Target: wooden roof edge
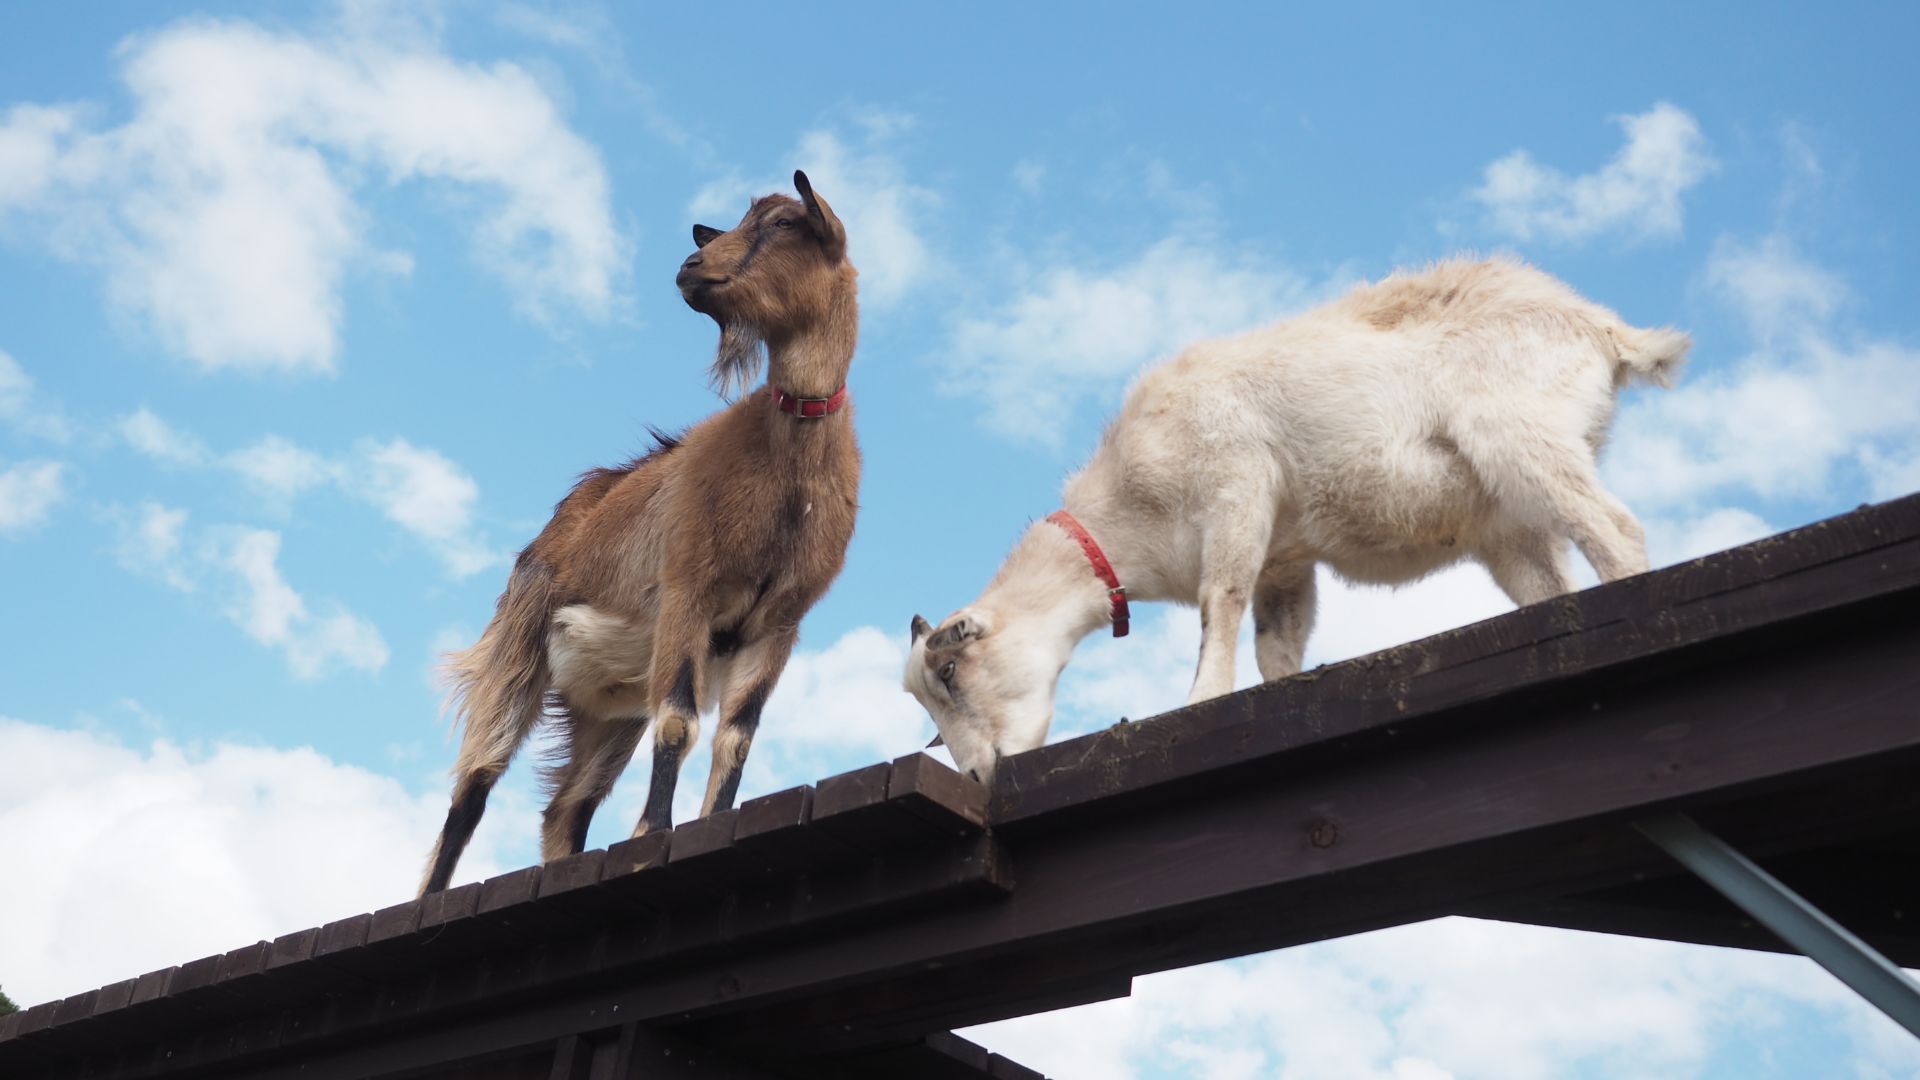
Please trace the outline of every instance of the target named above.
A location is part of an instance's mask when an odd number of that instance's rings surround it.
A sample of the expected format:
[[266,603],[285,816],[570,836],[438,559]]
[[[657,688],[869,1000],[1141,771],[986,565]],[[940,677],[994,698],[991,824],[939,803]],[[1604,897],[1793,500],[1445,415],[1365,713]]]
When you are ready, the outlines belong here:
[[[0,1045],[53,1046],[72,1030],[113,1012],[115,1025],[135,1014],[261,1007],[315,968],[349,975],[377,953],[411,952],[424,964],[467,934],[529,935],[560,921],[590,921],[629,904],[672,906],[679,890],[710,895],[756,873],[794,874],[801,867],[1007,824],[1202,773],[1229,751],[1241,757],[1283,754],[1532,686],[1891,596],[1920,586],[1920,494],[1858,510],[1732,549],[1189,708],[1060,743],[1006,760],[992,795],[917,753],[749,801],[719,820],[705,819],[550,865],[519,869],[422,900],[412,900],[26,1009],[0,1024]],[[1547,666],[1531,668],[1511,658],[1546,655]],[[1515,676],[1505,682],[1487,678],[1489,664]]]
[[[422,970],[471,950],[476,939],[496,935],[508,941],[604,919],[611,915],[664,914],[700,905],[727,891],[823,873],[905,848],[926,849],[932,859],[893,858],[895,874],[911,890],[966,885],[932,860],[971,859],[983,882],[1005,879],[1006,867],[989,854],[975,856],[963,841],[985,833],[986,789],[919,752],[748,801],[739,808],[548,864],[513,869],[486,879],[190,961],[133,979],[24,1008],[0,1024],[0,1043],[58,1041],[58,1031],[111,1012],[116,1025],[183,1008],[199,1014],[275,1005],[279,986],[313,981],[316,968],[335,982],[398,965]],[[816,910],[846,899],[831,889],[813,887],[807,895]]]

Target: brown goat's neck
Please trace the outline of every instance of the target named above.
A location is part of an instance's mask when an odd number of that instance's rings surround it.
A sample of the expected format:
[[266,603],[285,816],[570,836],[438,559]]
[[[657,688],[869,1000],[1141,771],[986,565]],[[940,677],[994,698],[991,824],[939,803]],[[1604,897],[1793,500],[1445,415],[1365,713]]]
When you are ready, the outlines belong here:
[[822,317],[801,329],[779,336],[768,336],[768,383],[797,397],[825,399],[844,386],[857,342],[857,305],[849,287],[839,292]]

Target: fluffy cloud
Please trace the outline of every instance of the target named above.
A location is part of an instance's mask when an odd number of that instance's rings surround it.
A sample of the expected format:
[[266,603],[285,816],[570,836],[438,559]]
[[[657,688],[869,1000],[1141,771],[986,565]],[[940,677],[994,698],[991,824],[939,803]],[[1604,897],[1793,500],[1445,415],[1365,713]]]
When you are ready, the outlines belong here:
[[1526,1080],[1593,1075],[1697,1076],[1724,1052],[1737,1072],[1744,1046],[1766,1046],[1785,1028],[1834,1040],[1852,1068],[1835,1067],[1834,1075],[1885,1076],[1920,1068],[1920,1049],[1884,1017],[1802,959],[1460,919],[1443,919],[1260,956],[1135,979],[1130,998],[970,1029],[966,1036],[1052,1076],[1126,1079],[1157,1076],[1272,1077],[1281,1080]]
[[0,350],[0,422],[27,435],[60,443],[70,442],[73,434],[72,426],[60,405],[39,398],[31,378],[14,358],[4,350]]
[[[912,124],[908,117],[875,114],[861,118],[859,135],[851,141],[833,129],[804,132],[797,147],[783,159],[806,172],[813,186],[842,219],[848,231],[849,258],[860,270],[860,294],[864,305],[882,309],[899,301],[933,274],[937,268],[925,238],[925,218],[940,203],[937,194],[907,179],[905,168],[890,147],[892,137]],[[791,171],[754,178],[733,174],[704,186],[688,207],[693,216],[723,230],[735,224],[750,198],[776,191],[791,191]]]
[[349,468],[349,488],[375,504],[391,520],[429,545],[456,577],[467,577],[499,562],[499,555],[474,535],[473,511],[480,491],[474,480],[454,462],[433,450],[416,447],[398,437],[385,443],[366,443],[357,449],[357,462]]
[[[0,717],[0,863],[34,869],[34,887],[0,890],[0,947],[7,993],[22,1005],[48,1000],[409,898],[445,810],[444,791],[415,795],[393,779],[327,759],[313,750],[240,745],[182,746],[162,739],[138,748],[95,732],[64,730]],[[527,804],[510,790],[499,791],[461,865],[461,880],[475,880],[524,862],[537,827]]]
[[606,173],[597,151],[572,131],[532,75],[508,63],[482,67],[453,60],[422,35],[377,33],[356,23],[309,37],[243,22],[195,19],[128,41],[120,53],[133,115],[119,127],[95,128],[91,107],[19,105],[0,115],[0,219],[30,220],[59,255],[99,267],[115,305],[148,323],[166,345],[205,369],[332,371],[343,317],[341,282],[351,267],[405,271],[411,257],[373,248],[367,212],[354,200],[358,186],[416,180],[454,186],[472,197],[472,242],[477,257],[504,280],[521,309],[541,318],[558,309],[599,319],[616,308],[625,271],[626,245],[613,224]]
[[1759,341],[1768,344],[1797,335],[1816,331],[1836,314],[1850,292],[1840,277],[1805,260],[1786,237],[1774,234],[1750,245],[1724,236],[1716,244],[1703,276],[1708,287],[1733,306]]
[[165,464],[188,466],[203,464],[211,455],[206,446],[195,436],[172,426],[143,405],[133,413],[123,417],[118,426],[121,437],[137,452]]
[[1171,236],[1121,264],[1095,270],[1067,263],[1013,266],[1008,301],[983,315],[959,319],[944,353],[949,391],[985,398],[980,422],[1014,441],[1053,444],[1081,404],[1112,405],[1117,388],[1145,364],[1167,358],[1196,340],[1267,323],[1303,309],[1328,291],[1284,270],[1220,251],[1219,245]]
[[277,435],[269,435],[246,447],[229,453],[222,458],[222,464],[240,476],[259,493],[273,499],[289,500],[311,489],[337,479],[340,471],[334,463]]
[[1545,239],[1576,243],[1610,231],[1644,237],[1679,234],[1684,216],[1681,197],[1716,167],[1693,115],[1664,101],[1647,112],[1614,118],[1626,134],[1626,143],[1611,161],[1596,172],[1572,177],[1536,161],[1526,150],[1516,150],[1486,167],[1482,184],[1472,195],[1485,207],[1491,227],[1522,240]]
[[1910,467],[1920,454],[1920,351],[1894,341],[1845,334],[1832,321],[1846,292],[1843,282],[1801,258],[1786,241],[1775,237],[1756,245],[1719,244],[1703,278],[1710,289],[1742,316],[1755,342],[1754,351],[1731,364],[1691,374],[1677,389],[1640,394],[1622,409],[1604,471],[1610,486],[1633,506],[1659,513],[1699,514],[1733,499],[1763,504],[1800,498],[1833,509],[1837,490],[1863,488],[1878,498],[1912,491]]
[[196,587],[195,569],[191,564],[186,544],[187,511],[147,502],[137,508],[121,510],[117,518],[118,533],[115,552],[120,564],[130,571],[155,578],[183,592],[192,592]]
[[137,451],[162,463],[180,466],[216,465],[238,475],[260,495],[283,504],[314,488],[328,484],[377,508],[390,520],[424,544],[456,577],[465,578],[499,563],[502,554],[489,547],[474,521],[479,485],[457,463],[430,448],[416,447],[405,439],[363,440],[348,454],[330,459],[274,434],[243,448],[224,454],[214,454],[198,437],[175,428],[144,406],[120,422],[121,436]]
[[237,586],[227,609],[228,616],[255,641],[282,650],[295,676],[313,680],[335,665],[374,672],[385,665],[390,653],[374,624],[341,609],[324,616],[313,616],[300,594],[287,582],[278,566],[281,536],[269,530],[244,529],[229,542],[221,561]]
[[65,496],[65,479],[67,466],[58,461],[24,461],[0,470],[0,537],[23,533],[45,522],[56,504]]
[[318,614],[284,576],[278,562],[283,538],[271,530],[222,527],[195,530],[189,526],[187,512],[148,502],[137,508],[116,508],[113,515],[117,528],[116,554],[123,567],[185,592],[209,591],[217,597],[225,615],[251,639],[282,653],[295,677],[311,680],[341,668],[369,671],[381,670],[389,658],[389,650],[374,624],[334,603]]

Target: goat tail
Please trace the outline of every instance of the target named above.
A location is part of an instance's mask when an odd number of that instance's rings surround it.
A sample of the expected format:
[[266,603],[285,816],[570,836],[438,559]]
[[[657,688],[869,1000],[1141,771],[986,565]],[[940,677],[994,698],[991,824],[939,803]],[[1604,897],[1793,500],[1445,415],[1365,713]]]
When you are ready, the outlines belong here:
[[1637,379],[1670,388],[1691,347],[1691,337],[1684,332],[1668,327],[1643,329],[1616,322],[1608,330],[1608,337],[1617,366],[1618,382],[1623,383]]
[[482,772],[498,776],[538,719],[547,681],[546,637],[555,595],[554,575],[547,565],[523,552],[496,607],[496,613],[474,646],[443,654],[440,671],[448,692],[444,709],[454,714],[454,725],[466,727],[453,773],[458,778]]

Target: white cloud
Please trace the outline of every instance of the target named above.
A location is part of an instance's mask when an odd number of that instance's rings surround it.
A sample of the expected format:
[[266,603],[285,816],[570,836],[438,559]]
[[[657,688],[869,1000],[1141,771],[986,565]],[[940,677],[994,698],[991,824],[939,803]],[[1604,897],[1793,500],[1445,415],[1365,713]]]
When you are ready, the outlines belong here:
[[1920,1068],[1920,1049],[1885,1018],[1802,959],[1461,919],[1444,919],[1229,962],[1141,977],[1129,998],[969,1029],[962,1034],[1024,1064],[1058,1077],[1257,1076],[1288,1080],[1429,1080],[1449,1077],[1518,1080],[1594,1075],[1697,1076],[1721,1050],[1741,1060],[1749,1047],[1777,1042],[1783,1030],[1837,1040],[1852,1066],[1834,1075],[1883,1076]]
[[1571,177],[1537,161],[1525,149],[1515,151],[1485,167],[1483,184],[1472,195],[1486,207],[1491,227],[1522,240],[1541,238],[1576,243],[1610,231],[1641,237],[1673,235],[1681,231],[1684,215],[1681,196],[1716,167],[1693,115],[1663,101],[1645,113],[1614,118],[1626,133],[1626,144],[1612,160],[1596,172]]
[[[34,888],[0,890],[0,950],[7,993],[24,1007],[408,899],[445,811],[445,792],[414,795],[389,777],[339,763],[315,751],[219,743],[203,747],[158,740],[145,747],[128,746],[97,732],[63,730],[0,717],[0,864],[33,868]],[[537,828],[535,815],[516,793],[502,788],[495,797],[461,865],[461,881],[480,879],[523,862]]]
[[283,505],[307,491],[328,484],[379,509],[390,520],[424,543],[456,577],[465,578],[501,562],[501,553],[489,547],[473,521],[479,494],[478,483],[455,462],[431,448],[416,447],[401,437],[382,442],[362,440],[350,454],[331,459],[273,434],[241,449],[216,456],[196,435],[177,429],[145,407],[120,421],[121,436],[140,453],[164,463],[188,466],[216,465],[240,476],[256,492]]
[[1744,244],[1724,236],[1715,245],[1704,275],[1705,283],[1733,306],[1759,341],[1766,344],[1785,336],[1817,330],[1836,313],[1850,292],[1843,281],[1833,274],[1804,260],[1787,238],[1774,234],[1754,244]]
[[296,678],[312,680],[340,668],[377,672],[386,664],[390,653],[376,625],[334,603],[319,615],[286,579],[278,564],[283,538],[275,531],[245,528],[217,527],[190,531],[187,511],[148,502],[136,509],[114,508],[109,515],[117,527],[116,556],[124,568],[188,593],[207,589],[220,598],[223,613],[251,639],[281,652]]
[[53,509],[66,495],[65,478],[67,466],[59,462],[39,460],[23,462],[0,469],[0,536],[21,534],[44,523]]
[[226,613],[255,642],[282,649],[295,676],[313,680],[336,665],[375,672],[387,663],[389,651],[373,623],[340,609],[322,617],[311,615],[303,598],[288,583],[277,566],[282,537],[274,531],[249,529],[239,531],[221,558],[238,587]]
[[466,577],[496,564],[501,558],[473,533],[473,510],[480,491],[475,481],[454,462],[433,450],[416,447],[398,437],[385,443],[363,443],[358,449],[348,488],[377,506],[393,521],[428,544],[457,577]]
[[[806,173],[815,190],[833,207],[848,231],[849,258],[860,272],[860,298],[865,306],[882,309],[898,302],[938,270],[924,235],[926,218],[939,204],[938,194],[907,179],[906,170],[889,145],[893,137],[912,125],[911,118],[890,114],[870,114],[859,119],[860,135],[851,142],[833,130],[806,131],[786,160]],[[735,174],[708,184],[696,194],[689,207],[690,214],[718,228],[731,228],[745,210],[749,199],[770,192],[791,192],[791,168],[761,178],[747,179]]]
[[223,456],[222,463],[241,476],[259,492],[270,497],[289,500],[319,485],[338,479],[339,468],[328,460],[277,435],[269,435],[246,447]]
[[1877,501],[1920,492],[1920,446],[1910,446],[1905,449],[1884,452],[1869,445],[1859,452],[1859,459],[1868,476],[1870,497]]
[[197,585],[186,545],[187,510],[172,509],[153,502],[145,502],[135,511],[122,511],[118,516],[117,558],[123,567],[133,572],[154,577],[181,591],[193,591]]
[[1013,266],[1009,287],[1010,300],[983,315],[959,318],[943,355],[950,392],[984,397],[983,424],[1015,441],[1053,444],[1082,403],[1111,404],[1122,382],[1150,362],[1165,359],[1198,340],[1271,322],[1303,309],[1326,292],[1294,274],[1242,257],[1221,254],[1218,244],[1171,236],[1122,264],[1091,270],[1065,263]]
[[1920,455],[1920,351],[1893,341],[1843,337],[1828,319],[1846,292],[1843,283],[1797,256],[1788,244],[1776,238],[1754,246],[1719,244],[1704,277],[1708,285],[1746,319],[1757,343],[1754,351],[1731,364],[1690,375],[1676,390],[1639,393],[1622,408],[1603,470],[1610,488],[1641,511],[1700,513],[1733,500],[1816,499],[1831,507],[1837,490],[1862,486],[1882,496],[1906,477],[1900,465]]
[[343,309],[341,282],[350,268],[405,269],[409,257],[375,250],[367,212],[355,202],[355,190],[377,179],[454,185],[466,197],[475,253],[511,290],[518,307],[540,317],[563,311],[601,319],[616,309],[625,272],[626,244],[613,225],[607,177],[598,152],[569,128],[549,97],[529,74],[508,63],[482,67],[455,61],[419,35],[385,36],[347,19],[341,29],[308,37],[237,21],[190,20],[128,42],[120,54],[134,113],[120,127],[96,128],[81,107],[15,106],[0,123],[0,213],[37,222],[57,253],[100,268],[116,306],[148,322],[167,346],[208,370],[327,372],[335,368]]
[[0,421],[25,434],[59,443],[71,441],[73,434],[72,425],[59,405],[38,398],[31,378],[14,358],[4,350],[0,350]]
[[1651,565],[1662,566],[1728,549],[1774,534],[1779,530],[1751,510],[1737,507],[1721,507],[1696,516],[1677,518],[1662,516],[1645,521]]
[[195,436],[170,425],[143,405],[133,413],[123,417],[118,426],[122,438],[135,450],[143,455],[166,464],[189,466],[202,464],[211,457],[207,447]]

